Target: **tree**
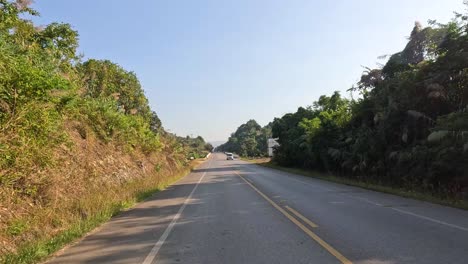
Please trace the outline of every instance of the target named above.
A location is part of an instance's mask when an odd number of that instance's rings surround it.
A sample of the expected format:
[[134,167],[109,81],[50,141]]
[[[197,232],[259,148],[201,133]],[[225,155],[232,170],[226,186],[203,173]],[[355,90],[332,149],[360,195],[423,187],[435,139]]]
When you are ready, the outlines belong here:
[[85,96],[96,98],[112,98],[116,100],[120,109],[127,114],[137,114],[148,118],[151,114],[147,99],[144,94],[144,92],[135,74],[136,73],[126,71],[118,65],[107,60],[102,61],[91,59],[78,66],[79,71],[82,77],[83,83],[85,90]]
[[300,108],[294,113],[290,113],[274,120],[272,126],[273,137],[277,137],[280,144],[273,159],[281,165],[302,167],[329,171],[348,177],[356,177],[370,181],[430,192],[447,193],[451,196],[460,195],[461,190],[468,190],[468,177],[467,170],[468,150],[466,113],[468,108],[468,16],[458,14],[456,20],[446,24],[431,22],[429,27],[424,27],[419,23],[415,23],[407,44],[402,51],[392,55],[382,69],[366,69],[357,85],[349,90],[359,92],[362,97],[350,101],[341,97],[338,92],[328,96],[322,96],[308,108]]
[[164,131],[163,126],[162,128],[162,123],[160,119],[155,111],[153,111],[151,112],[150,127],[151,131],[152,131],[157,134],[158,134]]
[[217,149],[223,151],[235,152],[242,156],[247,156],[252,157],[259,156],[263,156],[267,155],[267,140],[271,135],[271,125],[267,125],[267,126],[263,128],[254,120],[250,120],[238,127],[236,131],[232,134],[226,143],[218,147]]

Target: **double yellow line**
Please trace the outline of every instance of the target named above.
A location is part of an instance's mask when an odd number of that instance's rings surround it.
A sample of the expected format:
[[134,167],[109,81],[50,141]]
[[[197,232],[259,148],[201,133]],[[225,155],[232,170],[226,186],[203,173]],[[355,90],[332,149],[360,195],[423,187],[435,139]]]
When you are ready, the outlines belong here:
[[[292,222],[297,226],[310,237],[334,256],[343,264],[352,264],[352,262],[345,257],[330,245],[303,224],[286,211],[258,189],[241,175],[237,172],[235,173],[243,180],[253,189],[272,205],[276,209],[289,219]],[[312,227],[318,227],[317,225],[309,220],[293,209],[288,206],[285,206],[286,209],[290,211],[300,219]]]

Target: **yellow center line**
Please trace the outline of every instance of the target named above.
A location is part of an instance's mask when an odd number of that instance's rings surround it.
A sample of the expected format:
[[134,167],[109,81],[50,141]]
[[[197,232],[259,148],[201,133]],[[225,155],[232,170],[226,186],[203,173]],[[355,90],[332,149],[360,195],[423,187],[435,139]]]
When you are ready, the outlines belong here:
[[290,207],[286,205],[285,208],[291,212],[306,223],[313,228],[317,228],[318,226],[318,225],[314,223],[295,210]]
[[264,194],[252,184],[248,181],[241,175],[237,172],[234,172],[251,187],[274,207],[284,215],[310,237],[314,240],[319,244],[331,254],[337,258],[341,263],[346,264],[352,264],[352,262],[345,257],[330,245],[309,229],[278,205],[272,200]]

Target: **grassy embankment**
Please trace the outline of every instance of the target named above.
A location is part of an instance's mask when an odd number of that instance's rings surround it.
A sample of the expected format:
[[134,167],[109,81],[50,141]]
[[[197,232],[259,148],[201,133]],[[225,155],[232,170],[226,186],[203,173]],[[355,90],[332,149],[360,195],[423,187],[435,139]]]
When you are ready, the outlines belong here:
[[[145,170],[140,163],[126,171],[130,173],[136,173],[137,178],[124,183],[112,184],[105,184],[98,186],[92,186],[88,192],[79,191],[84,197],[70,197],[69,202],[63,201],[62,205],[57,205],[53,208],[37,208],[22,217],[10,222],[6,230],[11,237],[22,238],[24,242],[17,242],[15,252],[5,254],[1,258],[0,263],[38,263],[68,244],[82,237],[120,212],[132,207],[137,203],[145,200],[187,174],[194,168],[201,164],[202,159],[192,161],[190,165],[171,169],[158,173],[151,172],[147,173],[137,172]],[[126,154],[115,159],[125,163]],[[77,193],[78,186],[70,193]],[[145,165],[150,165],[149,161],[145,161]],[[130,164],[126,163],[124,167]]]
[[190,167],[187,157],[198,155],[204,150],[213,148],[204,142],[203,138],[182,138],[165,131],[156,112],[152,111],[136,74],[108,60],[84,60],[77,50],[79,43],[79,34],[68,24],[54,22],[47,25],[35,25],[30,18],[40,15],[30,7],[31,1],[0,1],[0,219],[0,263],[34,263],[42,260],[63,246],[86,233],[119,212],[146,198],[188,172]]

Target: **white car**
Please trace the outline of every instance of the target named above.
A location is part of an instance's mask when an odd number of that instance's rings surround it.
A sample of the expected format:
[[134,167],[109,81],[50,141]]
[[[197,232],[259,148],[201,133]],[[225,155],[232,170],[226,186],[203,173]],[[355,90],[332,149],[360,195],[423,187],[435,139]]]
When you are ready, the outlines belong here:
[[231,153],[226,153],[226,157],[227,155],[226,160],[234,160],[234,155]]

